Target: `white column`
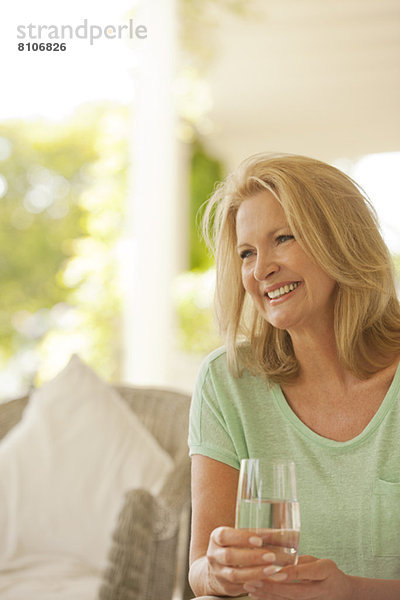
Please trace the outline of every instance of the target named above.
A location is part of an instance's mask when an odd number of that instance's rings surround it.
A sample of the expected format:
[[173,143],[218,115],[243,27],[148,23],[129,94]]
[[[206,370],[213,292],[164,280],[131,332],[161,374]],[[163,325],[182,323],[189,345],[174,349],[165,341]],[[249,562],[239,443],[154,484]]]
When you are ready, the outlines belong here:
[[179,206],[177,176],[176,108],[174,98],[174,85],[176,66],[176,0],[143,0],[140,12],[135,15],[135,21],[147,27],[148,37],[135,45],[140,51],[142,60],[136,78],[137,94],[132,113],[133,122],[132,141],[132,182],[126,228],[124,283],[125,288],[124,311],[124,360],[123,379],[127,382],[143,385],[149,384],[174,386],[168,375],[168,359],[171,352],[172,336],[172,316],[171,283],[178,270],[176,251],[179,232],[177,227]]

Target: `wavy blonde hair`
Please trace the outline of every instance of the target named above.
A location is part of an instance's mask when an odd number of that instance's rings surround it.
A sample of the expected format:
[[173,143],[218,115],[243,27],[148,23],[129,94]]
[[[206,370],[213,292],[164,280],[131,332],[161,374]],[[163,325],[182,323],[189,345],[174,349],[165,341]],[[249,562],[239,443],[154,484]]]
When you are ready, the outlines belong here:
[[396,294],[394,269],[390,254],[381,236],[375,211],[365,194],[353,180],[336,168],[317,160],[297,155],[281,155],[259,154],[249,158],[219,186],[206,204],[203,220],[203,234],[216,259],[217,283],[215,301],[216,313],[221,333],[225,341],[229,366],[234,375],[239,376],[241,366],[248,367],[252,373],[265,373],[270,380],[282,383],[294,380],[299,372],[299,367],[288,332],[275,328],[262,318],[244,290],[241,278],[241,261],[236,252],[236,215],[241,202],[262,191],[269,190],[281,204],[293,234],[306,253],[338,283],[334,313],[334,329],[339,359],[344,366],[360,378],[365,378],[389,365],[400,351],[400,305]]

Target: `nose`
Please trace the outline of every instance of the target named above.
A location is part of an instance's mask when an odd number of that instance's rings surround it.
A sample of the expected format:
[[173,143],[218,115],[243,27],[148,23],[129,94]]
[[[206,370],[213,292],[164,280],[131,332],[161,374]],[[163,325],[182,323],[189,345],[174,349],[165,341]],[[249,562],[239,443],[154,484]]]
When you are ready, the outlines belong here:
[[271,258],[268,254],[259,252],[257,255],[257,258],[254,270],[254,278],[258,281],[263,281],[267,279],[271,276],[279,271],[279,267],[277,263],[271,259]]

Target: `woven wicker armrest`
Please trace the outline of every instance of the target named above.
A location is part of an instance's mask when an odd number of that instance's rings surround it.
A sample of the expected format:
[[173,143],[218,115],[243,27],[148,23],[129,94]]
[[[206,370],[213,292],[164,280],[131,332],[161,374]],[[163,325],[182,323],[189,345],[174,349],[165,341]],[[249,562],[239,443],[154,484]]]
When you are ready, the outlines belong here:
[[117,526],[113,534],[111,549],[108,557],[109,563],[103,574],[102,583],[99,594],[101,600],[170,600],[175,583],[175,562],[172,557],[176,556],[181,513],[189,503],[190,462],[186,456],[176,466],[168,478],[158,497],[154,497],[147,491],[138,489],[127,492],[124,504],[118,518]]

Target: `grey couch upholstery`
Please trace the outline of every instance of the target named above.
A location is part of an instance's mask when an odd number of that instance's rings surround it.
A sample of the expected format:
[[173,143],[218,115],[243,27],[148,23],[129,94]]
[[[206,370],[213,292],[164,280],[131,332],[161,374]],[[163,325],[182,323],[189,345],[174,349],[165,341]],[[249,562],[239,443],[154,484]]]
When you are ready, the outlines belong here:
[[[155,497],[145,490],[131,490],[126,495],[110,545],[108,565],[103,574],[101,587],[98,600],[187,600],[194,597],[187,582],[190,507],[190,461],[188,457],[187,442],[188,417],[190,400],[186,394],[158,388],[116,386],[116,389],[159,443],[173,458],[175,466],[159,495]],[[29,398],[20,398],[0,405],[0,440],[20,419]]]

